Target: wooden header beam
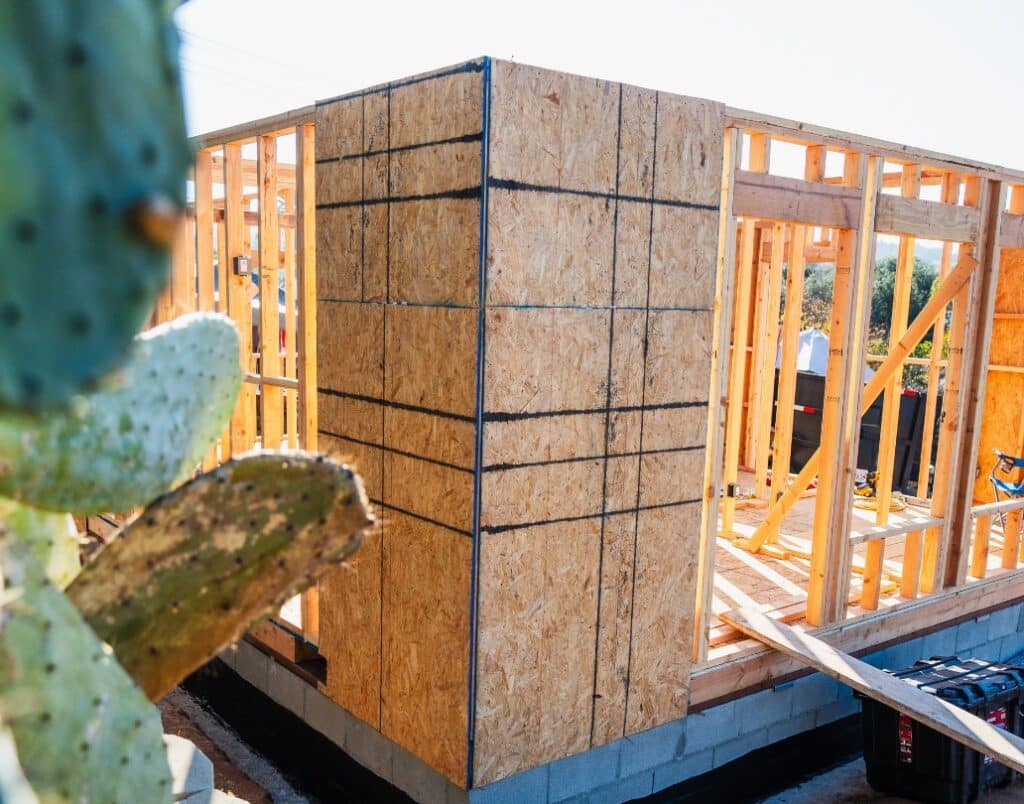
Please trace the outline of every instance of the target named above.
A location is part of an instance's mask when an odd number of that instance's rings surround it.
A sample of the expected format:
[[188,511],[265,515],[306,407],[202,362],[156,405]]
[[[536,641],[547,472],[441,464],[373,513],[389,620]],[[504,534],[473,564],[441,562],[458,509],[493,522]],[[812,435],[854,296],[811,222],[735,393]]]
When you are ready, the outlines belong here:
[[1011,169],[1001,166],[851,133],[737,108],[726,107],[726,125],[770,134],[781,140],[804,144],[813,143],[825,145],[834,150],[843,151],[855,150],[867,155],[873,155],[904,163],[919,163],[938,168],[1016,183],[1024,183],[1024,171]]
[[974,242],[979,236],[981,220],[978,209],[931,201],[887,195],[879,195],[875,225],[875,233],[905,235],[928,239],[961,242]]
[[311,104],[293,110],[201,134],[192,138],[193,147],[200,149],[213,147],[246,140],[254,140],[259,135],[267,136],[291,133],[296,126],[315,122],[315,105]]
[[738,217],[749,217],[838,228],[856,228],[860,214],[861,192],[857,187],[838,186],[776,176],[750,171],[736,170],[733,213]]

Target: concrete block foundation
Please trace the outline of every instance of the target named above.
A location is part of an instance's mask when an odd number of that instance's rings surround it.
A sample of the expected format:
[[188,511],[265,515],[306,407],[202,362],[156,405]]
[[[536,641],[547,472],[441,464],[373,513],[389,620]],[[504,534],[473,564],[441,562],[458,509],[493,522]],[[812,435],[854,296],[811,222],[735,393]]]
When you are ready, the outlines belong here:
[[[696,712],[686,717],[567,758],[561,759],[468,791],[459,788],[413,754],[400,747],[298,679],[257,648],[243,641],[220,657],[240,675],[279,704],[292,711],[361,764],[423,804],[509,804],[516,802],[617,802],[641,798],[698,777],[778,741],[828,725],[859,712],[860,705],[848,688],[818,673]],[[1018,604],[863,656],[870,664],[884,668],[905,667],[920,658],[953,654],[1007,661],[1024,650],[1024,604]]]

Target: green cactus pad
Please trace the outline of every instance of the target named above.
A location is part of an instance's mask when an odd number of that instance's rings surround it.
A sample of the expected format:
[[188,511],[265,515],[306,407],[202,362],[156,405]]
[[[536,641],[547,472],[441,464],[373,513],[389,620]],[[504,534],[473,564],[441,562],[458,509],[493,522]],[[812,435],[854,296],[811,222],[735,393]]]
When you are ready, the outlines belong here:
[[24,408],[58,407],[120,363],[168,276],[168,248],[176,219],[184,207],[186,172],[192,156],[185,128],[178,65],[178,38],[171,19],[172,3],[145,0],[98,2],[88,0],[6,0],[0,4],[0,176],[0,370],[0,405]]
[[289,597],[313,582],[330,564],[341,561],[358,546],[363,530],[373,523],[359,479],[348,468],[324,458],[296,452],[256,452],[227,463],[155,501],[89,564],[67,590],[69,596],[98,634],[113,647],[118,659],[152,701],[156,700],[197,667],[238,638],[248,626],[281,605]]
[[0,544],[7,585],[5,603],[0,613],[0,716],[12,731],[25,775],[43,804],[60,801],[117,802],[171,802],[171,778],[165,754],[160,716],[114,659],[111,649],[99,640],[66,597],[47,580],[24,541],[5,539]]
[[0,493],[48,510],[69,511],[81,515],[141,507],[188,475],[215,443],[232,411],[242,379],[237,331],[231,320],[219,314],[195,313],[155,328],[137,337],[131,361],[117,378],[117,386],[78,399],[72,407],[41,418],[13,411],[0,415]]
[[32,551],[35,559],[50,580],[63,590],[80,571],[80,556],[77,530],[71,515],[41,511],[8,499],[0,498],[0,538],[17,538],[25,541]]

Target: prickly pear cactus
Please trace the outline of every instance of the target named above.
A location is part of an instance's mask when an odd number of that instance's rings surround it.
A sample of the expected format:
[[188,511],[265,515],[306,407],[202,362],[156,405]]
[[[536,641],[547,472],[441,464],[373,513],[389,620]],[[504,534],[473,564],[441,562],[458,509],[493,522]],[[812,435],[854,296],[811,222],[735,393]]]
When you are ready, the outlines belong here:
[[12,500],[0,498],[0,539],[20,539],[28,546],[37,562],[47,577],[59,588],[64,589],[79,572],[81,564],[77,532],[73,519],[70,515],[42,511],[18,503]]
[[55,412],[41,418],[17,412],[0,413],[0,493],[48,510],[73,512],[80,515],[105,511],[120,511],[145,504],[188,475],[214,444],[232,410],[241,381],[238,334],[231,320],[218,314],[195,313],[154,328],[138,337],[129,363],[116,379],[118,386],[79,398],[68,410]]
[[184,205],[186,172],[190,159],[179,84],[176,32],[170,20],[173,3],[150,0],[4,0],[0,5],[0,193],[0,405],[34,408],[63,405],[78,391],[101,378],[121,360],[167,278],[169,246],[175,222]]
[[363,530],[372,523],[359,479],[348,468],[319,456],[272,452],[247,454],[195,479],[154,502],[88,565],[66,592],[99,636],[111,644],[120,663],[154,701],[207,659],[237,639],[244,629],[313,581],[334,562],[341,561],[358,546]]
[[27,779],[42,802],[171,802],[171,778],[164,750],[160,715],[116,662],[109,647],[100,642],[68,599],[47,580],[24,542],[9,539],[2,542],[2,561],[8,584],[0,617],[0,717],[11,728]]

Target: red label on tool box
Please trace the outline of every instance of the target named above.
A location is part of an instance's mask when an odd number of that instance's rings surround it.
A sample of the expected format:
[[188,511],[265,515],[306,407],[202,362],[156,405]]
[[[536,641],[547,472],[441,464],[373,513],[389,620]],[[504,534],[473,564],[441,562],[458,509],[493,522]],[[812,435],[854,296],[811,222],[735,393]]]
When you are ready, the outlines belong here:
[[[1006,707],[999,707],[989,712],[986,717],[986,721],[997,728],[1003,729],[1007,729],[1007,711]],[[994,762],[994,758],[986,754],[983,759],[984,764],[988,765]]]
[[909,764],[913,762],[913,720],[907,715],[900,712],[898,723],[899,753],[899,759],[900,763]]

